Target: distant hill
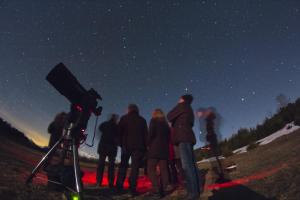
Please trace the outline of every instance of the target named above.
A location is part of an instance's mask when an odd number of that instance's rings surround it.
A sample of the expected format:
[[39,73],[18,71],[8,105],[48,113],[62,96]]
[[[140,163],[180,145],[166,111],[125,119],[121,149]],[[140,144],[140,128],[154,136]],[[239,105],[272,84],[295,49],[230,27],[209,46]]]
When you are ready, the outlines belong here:
[[46,152],[46,148],[43,148],[37,145],[22,132],[13,127],[11,124],[1,118],[0,119],[0,137],[3,137],[8,139],[25,146],[30,148],[33,149],[37,150],[41,152]]
[[[253,147],[255,146],[256,142],[284,128],[288,124],[294,122],[295,125],[300,125],[300,97],[294,102],[288,104],[278,109],[277,113],[272,116],[267,118],[260,124],[253,128],[247,129],[249,128],[243,128],[239,129],[237,133],[234,134],[229,138],[219,142],[222,154],[227,157],[233,154],[233,151],[242,147],[250,145]],[[200,148],[195,150],[195,154],[198,161],[199,160],[209,157],[208,153],[204,151]]]

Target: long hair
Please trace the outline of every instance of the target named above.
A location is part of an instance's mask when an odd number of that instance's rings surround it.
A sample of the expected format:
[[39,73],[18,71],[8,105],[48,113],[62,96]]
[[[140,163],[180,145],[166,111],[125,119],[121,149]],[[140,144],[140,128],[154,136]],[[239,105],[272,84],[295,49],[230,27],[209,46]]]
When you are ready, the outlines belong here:
[[155,109],[152,113],[152,119],[166,120],[166,118],[164,112],[160,109],[159,108]]

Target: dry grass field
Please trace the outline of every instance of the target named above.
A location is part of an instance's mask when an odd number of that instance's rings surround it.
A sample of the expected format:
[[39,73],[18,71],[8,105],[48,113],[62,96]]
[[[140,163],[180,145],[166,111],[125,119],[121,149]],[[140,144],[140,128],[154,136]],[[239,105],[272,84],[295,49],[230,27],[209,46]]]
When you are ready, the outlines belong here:
[[[298,155],[300,151],[300,130],[293,133],[279,138],[268,145],[260,146],[246,153],[234,155],[223,160],[224,167],[234,162],[237,166],[236,170],[226,173],[225,180],[218,181],[216,175],[212,169],[211,163],[202,163],[198,165],[204,182],[203,190],[200,200],[222,200],[228,199],[232,200],[236,199],[247,200],[257,199],[282,200],[300,200],[300,156]],[[29,149],[4,138],[1,138],[0,151],[0,199],[15,200],[40,200],[64,199],[62,194],[48,189],[46,185],[46,177],[44,173],[40,172],[31,185],[25,185],[25,180],[35,164],[41,158],[42,154],[33,150]],[[93,184],[95,180],[95,164],[82,163],[82,168],[86,173],[84,180],[85,188],[84,192],[86,200],[107,199],[132,199],[127,193],[119,194],[106,188],[95,188]],[[175,190],[163,199],[170,200],[178,200],[183,199],[185,193],[183,189]],[[144,193],[139,196],[133,199],[149,199]],[[142,187],[143,192],[149,191],[149,185]],[[145,180],[139,183],[146,184]]]

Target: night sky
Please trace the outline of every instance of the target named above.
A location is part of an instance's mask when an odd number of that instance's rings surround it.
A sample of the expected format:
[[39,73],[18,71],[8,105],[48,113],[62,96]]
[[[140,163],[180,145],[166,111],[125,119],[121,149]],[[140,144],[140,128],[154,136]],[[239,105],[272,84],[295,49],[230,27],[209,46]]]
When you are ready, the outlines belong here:
[[[92,86],[103,98],[102,104],[104,111],[98,122],[106,120],[109,113],[124,114],[129,103],[136,103],[140,108],[141,114],[149,122],[153,109],[161,107],[166,113],[175,105],[182,94],[189,93],[194,94],[193,108],[214,106],[223,118],[221,133],[223,137],[229,137],[241,127],[254,127],[266,117],[276,112],[277,106],[275,98],[281,92],[293,101],[300,96],[300,36],[300,1],[296,0],[176,0],[160,1],[129,0],[125,1],[109,0],[105,1],[87,0],[53,0],[49,1],[27,0],[0,0],[0,116],[23,131],[39,145],[46,145],[48,141],[47,127],[59,111],[69,111],[69,101],[59,94],[45,79],[49,71],[59,62],[63,62],[87,90]],[[89,143],[96,117],[91,117],[89,124]],[[199,124],[196,120],[194,128],[197,139],[199,134]],[[83,148],[85,152],[93,153],[95,149]],[[196,148],[202,144],[198,141]]]

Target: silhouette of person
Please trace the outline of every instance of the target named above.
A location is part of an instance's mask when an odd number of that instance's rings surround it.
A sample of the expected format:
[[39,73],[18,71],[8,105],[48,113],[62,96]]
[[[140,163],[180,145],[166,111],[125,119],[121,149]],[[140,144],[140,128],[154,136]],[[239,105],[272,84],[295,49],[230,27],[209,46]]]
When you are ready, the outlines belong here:
[[219,179],[223,179],[224,177],[224,173],[221,161],[220,162],[219,156],[221,155],[221,151],[218,144],[218,140],[221,138],[219,129],[220,125],[221,118],[214,107],[210,107],[205,109],[200,107],[197,111],[197,116],[199,120],[201,134],[200,137],[200,141],[204,136],[206,140],[205,144],[209,143],[209,149],[212,154],[216,159],[218,166],[218,171]]
[[179,146],[180,156],[185,177],[186,183],[187,196],[184,198],[190,200],[199,199],[200,193],[200,187],[199,182],[198,169],[195,162],[193,147],[196,143],[196,139],[192,128],[194,124],[194,114],[192,109],[191,104],[193,100],[193,96],[188,94],[180,97],[178,104],[169,112],[167,116],[168,120],[172,123],[172,127],[174,128],[174,132],[173,143]]
[[[147,154],[148,158],[147,166],[149,179],[151,180],[152,186],[152,194],[157,197],[164,196],[165,191],[169,185],[168,166],[169,151],[170,129],[168,123],[162,110],[156,108],[152,114],[152,118],[149,125],[149,133],[147,141],[147,146],[148,150]],[[157,166],[159,166],[160,175],[160,179],[158,179],[157,172]]]
[[[53,147],[63,135],[63,131],[65,123],[67,118],[67,114],[64,112],[59,112],[55,117],[48,127],[48,132],[50,136],[48,147],[49,148]],[[52,183],[52,181],[61,182],[61,177],[60,170],[62,169],[60,166],[61,163],[57,163],[57,161],[54,161],[53,156],[54,158],[55,154],[51,154],[50,156],[49,154],[49,158],[45,164],[44,170],[47,172],[48,182],[48,187],[55,190],[60,190],[63,188],[56,184]]]
[[138,194],[136,190],[137,182],[139,171],[140,164],[145,154],[146,150],[146,140],[148,132],[148,129],[146,121],[143,117],[139,115],[139,110],[136,104],[129,104],[127,114],[121,117],[120,121],[118,125],[121,142],[121,162],[119,168],[117,180],[116,185],[117,190],[122,190],[123,186],[126,176],[128,165],[129,160],[131,157],[131,170],[129,178],[129,185],[132,196],[134,196]]
[[59,140],[62,135],[64,127],[66,121],[67,115],[65,112],[59,112],[55,117],[54,121],[52,121],[48,127],[48,132],[50,135],[50,137],[48,147],[50,148]]
[[118,117],[116,114],[112,114],[108,120],[99,125],[99,130],[102,134],[101,133],[101,138],[98,145],[98,149],[99,159],[96,178],[96,185],[101,187],[102,183],[103,175],[105,164],[106,157],[108,157],[108,177],[109,187],[113,187],[114,183],[115,165],[115,161],[117,153],[117,144],[118,128],[117,123]]

